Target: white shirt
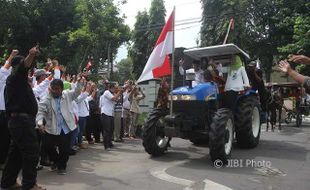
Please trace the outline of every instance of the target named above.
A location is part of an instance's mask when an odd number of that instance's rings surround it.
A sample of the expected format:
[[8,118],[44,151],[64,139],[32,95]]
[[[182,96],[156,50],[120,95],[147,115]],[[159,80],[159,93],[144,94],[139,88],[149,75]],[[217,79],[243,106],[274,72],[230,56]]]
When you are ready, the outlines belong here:
[[0,72],[0,110],[6,110],[5,108],[4,91],[6,84],[7,77],[11,74],[11,66],[10,69],[7,69],[3,67],[1,67]]
[[45,98],[48,93],[48,88],[51,81],[50,80],[46,78],[46,79],[39,84],[35,83],[35,86],[32,88],[35,96],[37,100],[39,99],[41,101]]
[[72,110],[75,117],[74,119],[77,121],[79,120],[79,111],[78,106],[75,100],[73,101],[72,102]]
[[[194,71],[195,73],[195,81],[192,81],[192,85],[193,87],[201,83],[204,83],[205,82],[203,73],[205,72],[201,69],[197,70],[199,71]],[[184,75],[184,71],[183,67],[179,66],[179,72],[182,76]]]
[[231,91],[229,90],[236,91],[243,91],[244,89],[244,87],[250,87],[249,80],[246,72],[244,67],[242,66],[237,70],[233,71],[230,73],[228,72],[227,80],[225,86],[225,90],[223,91]]
[[127,91],[123,93],[123,107],[124,109],[128,109],[129,111],[130,107],[129,94]]
[[88,92],[84,92],[80,94],[76,100],[78,107],[78,116],[81,117],[85,117],[89,116],[89,107],[88,98],[89,94]]
[[114,116],[114,107],[116,103],[116,102],[111,99],[115,96],[108,90],[107,89],[101,97],[100,96],[100,101],[99,105],[101,110],[101,114],[102,113],[108,116]]

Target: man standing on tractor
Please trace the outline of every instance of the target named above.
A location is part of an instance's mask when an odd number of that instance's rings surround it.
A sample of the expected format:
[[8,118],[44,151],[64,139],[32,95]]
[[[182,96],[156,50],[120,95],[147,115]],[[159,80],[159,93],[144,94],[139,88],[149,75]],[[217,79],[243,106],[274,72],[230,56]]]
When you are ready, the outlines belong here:
[[[205,82],[204,77],[204,72],[201,68],[200,66],[200,62],[196,60],[194,60],[192,64],[192,69],[194,70],[195,74],[195,81],[192,81],[192,85],[193,87],[201,83],[204,83]],[[183,67],[184,63],[184,59],[181,59],[179,62],[179,72],[183,77],[185,73],[185,71]],[[188,71],[187,69],[186,71]]]

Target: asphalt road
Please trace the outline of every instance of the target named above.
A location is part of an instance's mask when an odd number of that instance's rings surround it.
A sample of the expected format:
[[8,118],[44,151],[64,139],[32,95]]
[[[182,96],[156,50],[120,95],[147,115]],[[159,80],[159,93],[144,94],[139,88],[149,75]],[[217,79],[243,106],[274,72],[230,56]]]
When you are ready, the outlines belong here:
[[126,139],[124,143],[115,143],[115,148],[106,152],[101,144],[90,145],[89,149],[79,151],[77,155],[70,157],[67,175],[63,176],[58,175],[46,168],[38,172],[38,181],[49,190],[126,190],[177,190],[181,189],[188,190],[202,190],[206,189],[217,190],[227,190],[231,189],[238,190],[259,190],[263,189],[270,190],[310,190],[310,123],[299,128],[289,126],[285,126],[281,132],[265,132],[264,126],[261,135],[261,141],[257,148],[249,150],[234,148],[229,166],[216,167],[211,163],[207,147],[198,147],[193,145],[188,141],[176,138],[171,141],[172,146],[164,156],[157,158],[150,157],[144,150],[139,139],[135,140]]

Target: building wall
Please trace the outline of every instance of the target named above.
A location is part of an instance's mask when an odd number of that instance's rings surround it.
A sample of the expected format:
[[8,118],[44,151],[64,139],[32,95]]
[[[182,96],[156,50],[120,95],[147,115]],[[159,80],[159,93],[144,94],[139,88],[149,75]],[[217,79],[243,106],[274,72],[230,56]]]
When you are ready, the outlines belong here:
[[144,98],[146,99],[141,100],[139,104],[141,113],[142,112],[149,112],[153,109],[155,100],[156,100],[158,90],[160,85],[158,80],[154,80],[150,81],[144,82],[140,84],[139,85],[139,86],[144,93],[146,97]]

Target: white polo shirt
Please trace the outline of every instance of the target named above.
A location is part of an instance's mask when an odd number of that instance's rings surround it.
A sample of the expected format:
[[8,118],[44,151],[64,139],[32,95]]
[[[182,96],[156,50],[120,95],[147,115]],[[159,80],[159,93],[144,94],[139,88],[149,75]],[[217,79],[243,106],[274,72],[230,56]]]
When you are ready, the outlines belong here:
[[101,115],[102,113],[108,116],[114,116],[114,107],[116,103],[116,102],[111,99],[115,96],[108,90],[106,90],[102,96],[100,98],[100,103]]

